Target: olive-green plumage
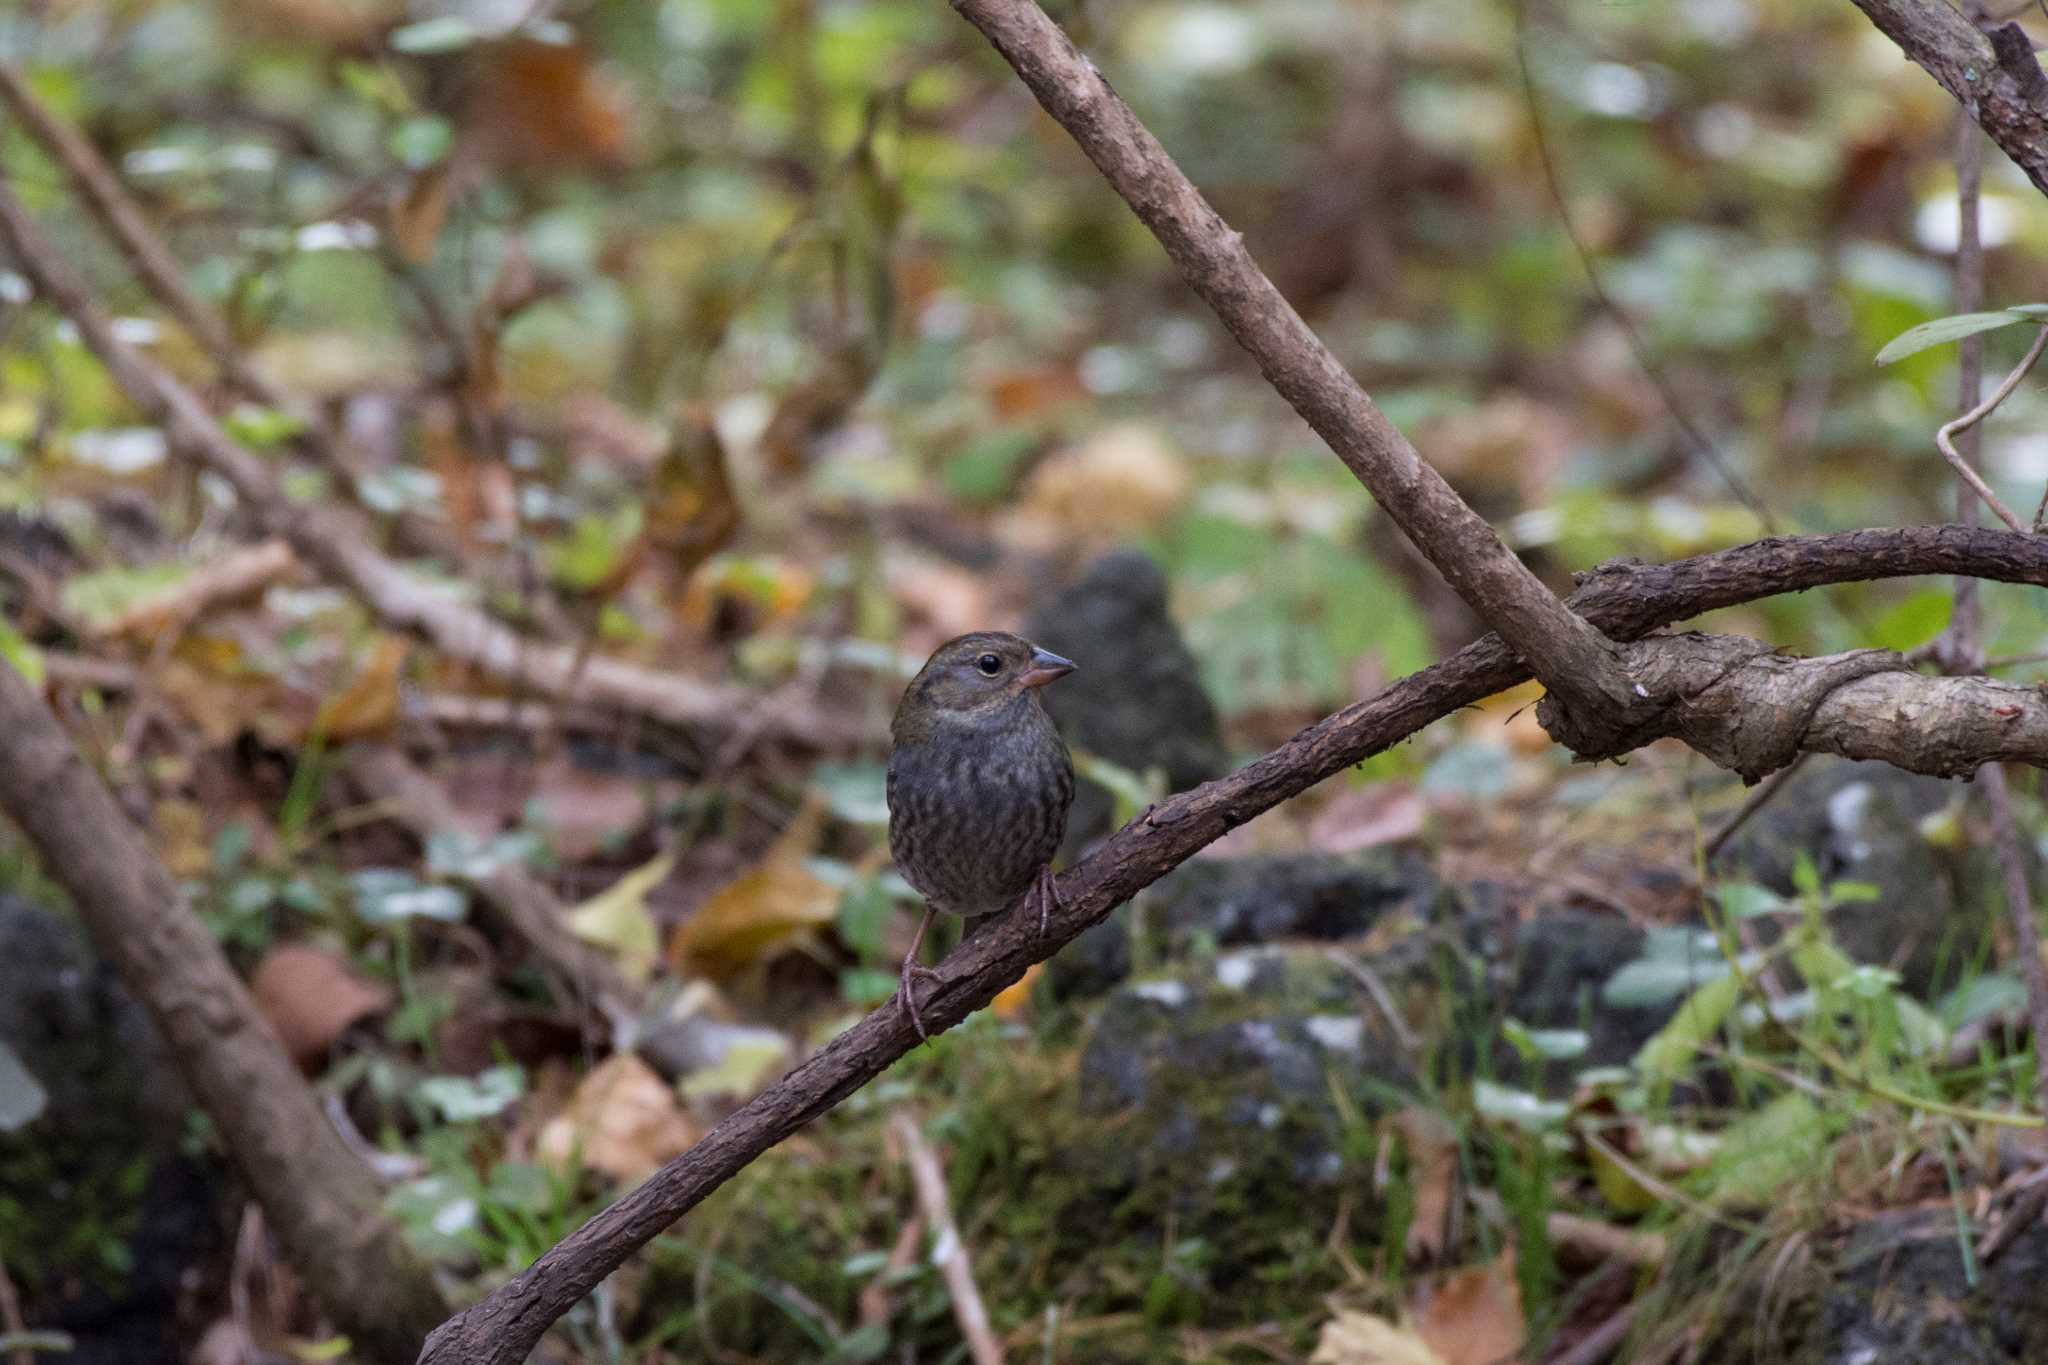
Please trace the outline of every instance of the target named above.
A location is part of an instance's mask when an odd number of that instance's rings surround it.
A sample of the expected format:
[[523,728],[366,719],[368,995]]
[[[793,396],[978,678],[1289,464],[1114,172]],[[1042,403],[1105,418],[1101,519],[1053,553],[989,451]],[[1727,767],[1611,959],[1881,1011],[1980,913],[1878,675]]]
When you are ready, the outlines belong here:
[[907,688],[892,721],[892,748],[887,777],[890,849],[899,872],[927,899],[928,910],[904,967],[902,1004],[923,1035],[911,989],[914,977],[925,972],[914,958],[933,910],[970,917],[995,913],[1038,885],[1041,923],[1052,902],[1047,866],[1061,843],[1073,795],[1073,767],[1066,745],[1040,703],[1037,688],[1073,670],[1074,664],[1007,633],[977,631],[940,646]]

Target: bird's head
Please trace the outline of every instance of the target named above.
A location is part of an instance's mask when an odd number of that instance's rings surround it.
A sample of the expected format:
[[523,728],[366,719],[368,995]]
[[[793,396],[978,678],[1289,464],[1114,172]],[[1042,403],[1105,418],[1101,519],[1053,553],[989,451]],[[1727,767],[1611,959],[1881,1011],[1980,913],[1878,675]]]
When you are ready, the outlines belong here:
[[935,651],[906,689],[903,711],[965,720],[997,712],[1027,696],[1033,690],[1072,672],[1076,665],[1015,635],[999,632],[975,632],[952,639]]

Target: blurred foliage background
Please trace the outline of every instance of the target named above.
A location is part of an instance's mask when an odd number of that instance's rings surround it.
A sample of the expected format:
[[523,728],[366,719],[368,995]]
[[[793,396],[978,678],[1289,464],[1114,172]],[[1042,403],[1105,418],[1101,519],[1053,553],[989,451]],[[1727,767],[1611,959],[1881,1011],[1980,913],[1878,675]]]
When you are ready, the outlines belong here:
[[[234,393],[126,267],[37,142],[6,122],[0,167],[137,346],[205,392],[299,499],[354,504],[379,549],[529,635],[833,715],[853,738],[835,748],[786,743],[743,714],[696,732],[615,716],[594,724],[414,643],[286,557],[195,618],[165,609],[253,538],[247,509],[143,424],[64,319],[0,264],[0,654],[59,689],[74,732],[121,789],[306,1064],[391,1163],[394,1207],[425,1244],[481,1286],[522,1264],[851,1015],[886,998],[911,920],[878,838],[884,723],[903,681],[936,643],[971,628],[1020,625],[1102,551],[1148,551],[1235,760],[1471,639],[1478,628],[1191,296],[1145,231],[979,37],[936,0],[17,0],[0,15],[0,56],[107,157],[248,357],[304,406],[288,412]],[[1780,533],[1952,520],[1956,495],[1931,435],[1956,407],[1953,347],[1873,367],[1886,340],[1953,307],[1955,108],[1849,5],[1811,0],[1089,0],[1050,7],[1417,448],[1555,584],[1612,555],[1667,559]],[[1031,1182],[1064,1167],[1058,1128],[1018,1120],[1073,1079],[1086,1022],[1028,985],[984,1022],[911,1061],[788,1156],[804,1180],[755,1171],[639,1267],[668,1297],[627,1285],[570,1320],[565,1347],[593,1359],[964,1359],[942,1284],[897,1238],[910,1201],[882,1115],[921,1107],[951,1147],[968,1238],[998,1262],[997,1327],[1052,1359],[1384,1359],[1331,1341],[1328,1290],[1398,1319],[1417,1265],[1488,1265],[1448,1317],[1576,1339],[1613,1297],[1573,1298],[1539,1238],[1572,1150],[1531,1086],[1475,1102],[1466,1063],[1420,1068],[1396,1132],[1344,1111],[1342,1160],[1377,1175],[1341,1237],[1319,1204],[1264,1243],[1257,1291],[1222,1293],[1252,1253],[1151,1223],[1093,1264],[1080,1199]],[[1437,729],[1228,841],[1220,856],[1420,846],[1451,880],[1483,874],[1665,931],[1699,908],[1698,819],[1740,799],[1677,754],[1649,754],[1624,778],[1572,769],[1512,698]],[[604,1047],[539,977],[464,925],[479,878],[504,865],[538,876],[662,1018],[717,1018],[715,1046],[658,1068]],[[1950,587],[1905,580],[1767,600],[1709,622],[1804,652],[1924,645],[1948,623]],[[330,759],[352,743],[399,741],[429,759],[456,817],[415,849],[349,796]],[[1982,203],[1989,307],[2042,301],[2048,205],[1993,151]],[[1856,1125],[1869,1094],[1848,1086],[1833,1121],[1742,1085],[1710,1093],[1711,1121],[1767,1116],[1743,1140],[1820,1150]],[[1986,426],[1987,477],[2022,509],[2048,475],[2040,387],[2027,384]],[[41,1310],[79,1301],[29,1196],[0,1201],[0,1252]],[[1812,966],[1823,915],[1866,897],[1807,868],[1742,914],[1783,914]],[[1594,1158],[1576,1173],[1599,1218],[1686,1217],[1692,1205]],[[2048,639],[2039,593],[1985,586],[1989,653],[2029,657]],[[1456,1174],[1495,1211],[1419,1247],[1401,1232]],[[1842,970],[1879,1047],[1910,1051],[1889,981]],[[246,1262],[215,1251],[179,1330],[196,1340]],[[307,1359],[327,1349],[305,1304],[281,1294],[267,1328]],[[1158,791],[1159,774],[1096,766],[1126,816]],[[123,1274],[128,1214],[72,1236]],[[1614,1008],[1672,1000],[1713,977],[1683,966]],[[1448,1019],[1448,1056],[1486,1051],[1503,1023]],[[1990,982],[1950,1022],[2011,1006],[2013,983],[1977,958]],[[1886,1128],[1886,1139],[1959,1179],[1951,1148]],[[1521,1030],[1510,1053],[1532,1069],[1576,1049]],[[50,888],[16,848],[9,883],[41,900]],[[307,458],[311,421],[337,432],[338,464]],[[2020,327],[1988,338],[1993,374],[2024,347]],[[1652,1059],[1692,1061],[1722,1016]],[[1413,1116],[1434,1107],[1463,1115],[1454,1141]],[[1986,1066],[1987,1104],[2021,1072]],[[1453,1365],[1488,1346],[1429,1341]],[[1387,1194],[1389,1160],[1421,1194]]]

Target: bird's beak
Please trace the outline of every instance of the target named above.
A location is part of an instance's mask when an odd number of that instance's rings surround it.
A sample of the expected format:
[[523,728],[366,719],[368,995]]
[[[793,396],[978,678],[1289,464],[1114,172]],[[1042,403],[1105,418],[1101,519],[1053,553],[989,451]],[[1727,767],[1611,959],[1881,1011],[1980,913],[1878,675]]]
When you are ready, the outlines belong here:
[[1020,677],[1021,686],[1025,688],[1041,687],[1074,671],[1076,666],[1072,661],[1042,649],[1034,648],[1030,667]]

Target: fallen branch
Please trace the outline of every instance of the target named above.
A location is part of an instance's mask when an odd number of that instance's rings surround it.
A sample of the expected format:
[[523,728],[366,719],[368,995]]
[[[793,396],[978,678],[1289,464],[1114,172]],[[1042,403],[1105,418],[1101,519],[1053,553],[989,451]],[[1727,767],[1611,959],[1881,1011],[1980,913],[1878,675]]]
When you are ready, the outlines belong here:
[[266,1208],[286,1253],[324,1310],[368,1360],[395,1363],[409,1358],[447,1308],[430,1269],[383,1213],[378,1183],[321,1115],[319,1104],[206,927],[187,906],[166,869],[33,689],[13,668],[0,664],[0,807],[28,835],[49,874],[67,889],[100,954],[152,1014],[193,1093],[220,1133],[223,1147]]
[[225,320],[186,286],[180,267],[104,159],[75,126],[53,113],[37,98],[25,77],[10,65],[0,64],[0,99],[20,119],[36,142],[63,170],[83,202],[106,231],[137,276],[239,391],[281,411],[297,412],[288,395],[253,366],[237,346]]
[[976,1365],[1003,1365],[1004,1351],[994,1332],[974,1278],[967,1250],[951,1212],[945,1176],[937,1156],[912,1119],[900,1113],[893,1118],[892,1130],[903,1145],[923,1217],[933,1235],[932,1259],[945,1282],[956,1319]]
[[[614,1037],[623,1037],[642,1009],[641,993],[629,986],[607,954],[575,935],[568,925],[568,911],[552,891],[521,868],[508,863],[462,880],[484,899],[537,957],[558,994],[567,1001],[588,1001],[606,1018]],[[436,834],[460,827],[456,812],[442,787],[393,748],[357,744],[345,750],[345,772],[367,797],[386,806],[423,846]]]
[[[124,393],[148,418],[164,428],[174,447],[227,481],[269,532],[287,540],[300,557],[330,581],[353,592],[385,626],[419,636],[448,656],[552,698],[600,704],[680,726],[720,723],[758,703],[753,694],[594,656],[579,673],[573,649],[527,641],[445,590],[426,585],[376,550],[362,526],[336,509],[294,502],[283,492],[263,459],[233,440],[189,388],[116,336],[109,317],[37,228],[4,175],[0,175],[0,244],[42,297],[66,315]],[[807,710],[776,706],[764,716],[765,731],[778,737],[819,745],[844,744],[860,737],[859,725]]]
[[216,607],[250,598],[298,566],[290,546],[275,538],[252,546],[239,547],[198,568],[181,580],[141,598],[115,616],[94,626],[91,633],[104,637],[124,635],[151,637],[177,632]]
[[[1060,903],[1043,938],[1034,924],[1000,923],[944,959],[921,1011],[930,1032],[949,1029],[1122,903],[1229,830],[1464,707],[1526,680],[1529,672],[1497,636],[1487,636],[1453,656],[1309,726],[1275,751],[1219,780],[1169,799],[1113,835],[1096,853],[1056,879]],[[887,1005],[870,1014],[712,1129],[699,1143],[579,1228],[523,1272],[436,1331],[421,1358],[423,1365],[518,1365],[552,1323],[642,1246],[764,1152],[879,1076],[919,1040],[902,1012]],[[1768,540],[1668,565],[1608,564],[1586,575],[1571,601],[1575,610],[1615,639],[1630,639],[1694,614],[1827,584],[1910,575],[1970,573],[2000,581],[2048,586],[2048,539],[1980,528],[1920,527]]]

